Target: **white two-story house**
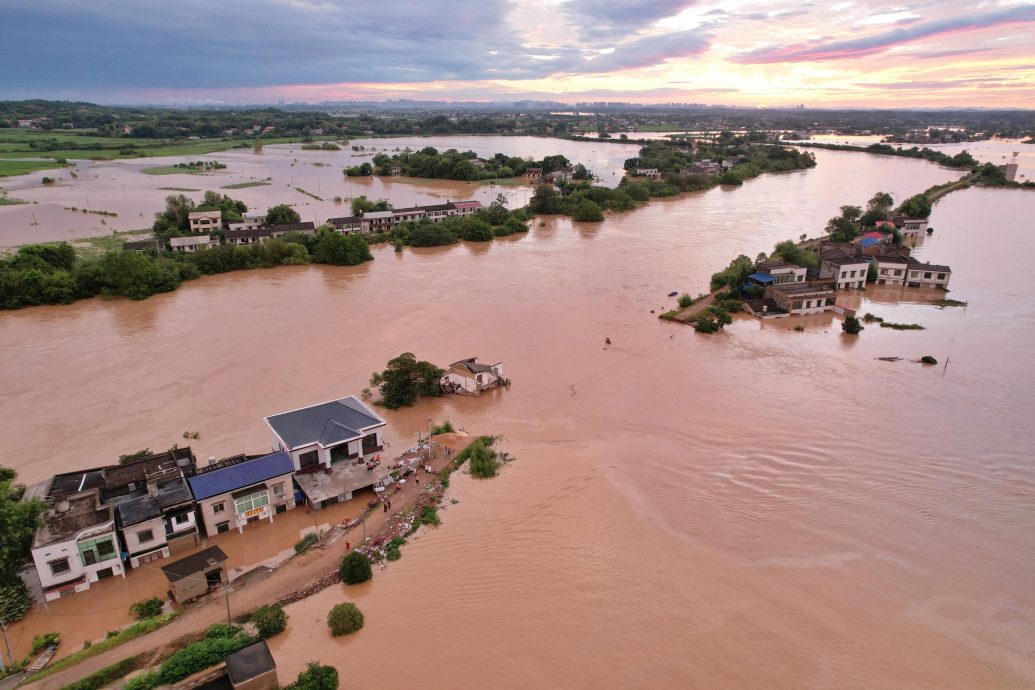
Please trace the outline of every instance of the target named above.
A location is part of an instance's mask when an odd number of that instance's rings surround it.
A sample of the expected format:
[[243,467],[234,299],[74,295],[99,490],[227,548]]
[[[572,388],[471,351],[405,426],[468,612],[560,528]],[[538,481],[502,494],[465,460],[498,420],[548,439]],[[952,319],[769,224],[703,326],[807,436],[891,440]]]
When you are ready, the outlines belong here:
[[820,278],[834,278],[835,289],[864,289],[869,266],[860,247],[852,243],[824,243],[821,248],[820,253],[821,264],[820,269]]

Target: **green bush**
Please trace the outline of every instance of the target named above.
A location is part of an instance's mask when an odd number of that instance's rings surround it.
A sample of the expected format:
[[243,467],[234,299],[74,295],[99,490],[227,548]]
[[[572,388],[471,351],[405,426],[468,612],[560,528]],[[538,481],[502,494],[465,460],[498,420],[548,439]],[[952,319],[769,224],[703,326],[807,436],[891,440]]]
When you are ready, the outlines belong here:
[[[32,604],[32,599],[23,581],[18,576],[11,574],[8,584],[0,585],[0,614],[6,623],[10,623],[20,620],[25,617]],[[20,521],[23,534],[28,535],[23,542],[27,546],[31,540],[31,535],[38,512],[28,512],[18,520],[13,519],[4,525],[14,533]],[[22,503],[15,497],[9,494],[11,501],[5,500],[3,504],[18,506]],[[5,482],[0,480],[0,488]],[[11,567],[6,563],[4,567]]]
[[346,584],[356,584],[364,582],[372,578],[372,569],[370,561],[365,555],[356,551],[352,551],[342,558],[339,569],[342,581]]
[[883,328],[888,328],[896,330],[923,330],[926,328],[919,324],[912,323],[908,324],[887,322],[882,321],[879,326]]
[[694,328],[696,332],[710,334],[718,331],[723,327],[715,319],[707,315],[703,315],[694,322]]
[[470,471],[472,476],[476,478],[487,478],[496,476],[498,469],[498,462],[493,451],[484,444],[480,439],[476,439],[467,449],[470,460]]
[[447,420],[439,425],[434,426],[431,431],[431,435],[437,435],[447,433],[451,433],[455,432],[455,429],[449,420]]
[[163,606],[163,601],[157,597],[154,597],[141,601],[131,605],[130,610],[138,620],[152,618],[161,614]]
[[858,335],[864,328],[858,318],[853,315],[847,315],[842,323],[842,328],[845,334]]
[[217,623],[209,626],[206,630],[205,635],[205,639],[212,639],[232,637],[238,634],[243,630],[239,627],[221,623]]
[[316,544],[320,539],[319,534],[313,532],[307,534],[294,545],[295,554],[300,554],[307,550]]
[[281,606],[275,605],[265,605],[257,609],[251,616],[251,622],[255,625],[260,637],[267,639],[276,635],[283,631],[286,627],[287,621],[287,615]]
[[437,508],[435,505],[426,505],[423,509],[420,516],[419,521],[421,525],[437,525],[441,524],[441,520],[438,515]]
[[936,365],[938,363],[937,359],[930,355],[926,355],[920,358],[920,362],[924,364],[932,365]]
[[307,668],[298,675],[296,681],[282,690],[337,690],[339,686],[339,678],[337,670],[333,667],[321,665],[311,661]]
[[122,690],[149,690],[161,684],[159,671],[148,671],[135,677],[122,686]]
[[678,296],[678,304],[680,308],[684,309],[693,305],[693,299],[688,293],[684,293]]
[[329,613],[327,620],[332,636],[339,636],[351,634],[361,629],[364,624],[364,617],[361,611],[353,603],[342,603],[333,607]]
[[30,652],[31,655],[35,655],[44,649],[59,642],[60,638],[60,633],[54,632],[34,636],[32,640]]
[[235,651],[256,641],[254,637],[244,634],[229,637],[207,638],[180,649],[162,663],[158,676],[161,683],[165,684],[177,682],[188,676],[221,662],[226,654]]
[[62,690],[97,690],[123,677],[137,668],[140,662],[140,656],[133,656],[106,667],[82,679],[62,688]]

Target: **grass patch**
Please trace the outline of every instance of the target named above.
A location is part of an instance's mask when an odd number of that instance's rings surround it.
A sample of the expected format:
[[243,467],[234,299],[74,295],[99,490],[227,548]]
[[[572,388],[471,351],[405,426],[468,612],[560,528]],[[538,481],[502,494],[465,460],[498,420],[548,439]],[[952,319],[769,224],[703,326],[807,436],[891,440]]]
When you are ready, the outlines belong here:
[[[103,687],[111,684],[143,666],[143,655],[134,655],[106,667],[74,683],[65,686],[60,690],[98,690]],[[37,675],[30,678],[35,679]]]
[[[166,191],[187,192],[200,192],[200,189],[191,188],[173,187],[158,187],[157,189]],[[225,189],[232,187],[223,187]]]
[[866,313],[863,317],[863,321],[867,323],[872,323],[874,322],[881,323],[885,320],[881,317],[879,317],[870,313]]
[[0,206],[15,205],[24,204],[29,202],[18,199],[9,197],[5,195],[0,195]]
[[969,302],[946,298],[944,299],[929,300],[930,303],[940,308],[953,307],[967,307]]
[[52,161],[48,161],[0,160],[0,177],[12,176],[25,174],[37,171],[63,167],[62,164]]
[[880,326],[882,328],[888,328],[896,330],[925,330],[924,326],[915,323],[907,324],[887,322],[881,321]]
[[174,165],[169,165],[165,166],[159,166],[144,168],[140,172],[151,175],[191,174],[189,175],[201,174],[207,171],[200,169],[181,168]]
[[676,316],[680,313],[681,310],[669,310],[659,315],[660,319],[668,321],[674,321]]
[[39,673],[33,675],[31,679],[33,683],[56,672],[70,667],[88,658],[95,656],[145,634],[152,632],[174,620],[179,615],[179,611],[140,621],[120,631],[115,635],[49,665]]
[[247,182],[244,182],[227,185],[220,187],[223,189],[241,189],[260,186],[268,186],[272,183],[264,181],[251,181]]
[[307,534],[294,545],[295,554],[300,554],[306,551],[319,542],[320,537],[318,533],[312,532]]
[[321,197],[306,190],[299,187],[292,187],[297,191],[316,200],[322,201],[325,200]]
[[108,235],[78,239],[70,243],[78,255],[85,257],[96,257],[108,252],[121,249],[124,242],[133,240],[146,239],[151,236],[151,230],[129,230],[131,231],[114,232]]

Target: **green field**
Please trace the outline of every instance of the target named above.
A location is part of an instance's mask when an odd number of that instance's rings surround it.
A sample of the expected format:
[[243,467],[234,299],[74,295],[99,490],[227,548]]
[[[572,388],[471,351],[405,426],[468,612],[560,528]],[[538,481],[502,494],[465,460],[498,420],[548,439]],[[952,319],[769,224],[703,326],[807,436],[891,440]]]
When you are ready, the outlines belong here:
[[159,190],[167,191],[186,192],[198,192],[202,190],[193,188],[172,187],[158,187]]
[[[0,160],[33,157],[99,160],[108,160],[168,156],[193,156],[236,148],[252,149],[254,139],[230,138],[189,140],[148,139],[79,135],[69,130],[57,132],[45,132],[27,131],[23,129],[0,128]],[[61,145],[75,143],[81,147],[56,150],[43,150],[29,146],[35,141],[38,145],[48,140]],[[263,145],[302,142],[301,137],[270,137],[261,139]],[[21,174],[48,167],[57,167],[56,163],[10,173],[1,174]],[[335,140],[333,136],[313,137],[317,140]]]
[[195,170],[188,168],[183,168],[172,165],[166,166],[158,166],[145,168],[141,169],[141,172],[148,175],[165,175],[180,174],[191,175],[202,174],[209,171],[203,170]]
[[[230,189],[228,190],[241,189],[259,186],[267,186],[271,184],[270,182],[262,181],[251,181],[249,182],[244,182],[227,185],[220,187],[223,189]],[[197,189],[192,191],[198,191]]]
[[35,160],[31,161],[15,160],[0,160],[0,177],[19,175],[30,173],[36,171],[64,167],[60,164],[53,161],[43,161]]

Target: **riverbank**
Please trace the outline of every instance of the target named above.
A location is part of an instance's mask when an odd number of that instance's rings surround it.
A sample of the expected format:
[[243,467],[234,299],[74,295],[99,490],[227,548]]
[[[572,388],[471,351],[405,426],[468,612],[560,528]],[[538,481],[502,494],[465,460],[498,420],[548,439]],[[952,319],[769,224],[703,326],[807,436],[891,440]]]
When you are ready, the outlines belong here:
[[[392,509],[384,512],[380,503],[367,508],[362,517],[345,525],[337,525],[322,534],[317,545],[285,562],[263,578],[230,586],[229,604],[233,618],[241,618],[260,606],[270,603],[287,604],[316,594],[338,583],[338,563],[347,550],[343,547],[347,541],[353,548],[384,541],[385,535],[397,533],[400,523],[413,514],[416,508],[441,499],[445,488],[440,477],[446,475],[453,461],[478,437],[464,433],[450,433],[432,437],[436,452],[430,462],[436,481],[427,481],[428,476],[421,472],[414,476],[423,482],[407,481],[391,495]],[[42,690],[56,690],[128,657],[146,655],[139,667],[153,666],[192,640],[208,626],[226,620],[226,604],[220,592],[196,604],[185,607],[176,619],[155,631],[88,658],[77,664],[27,680],[21,687]],[[375,569],[375,584],[379,571]]]

